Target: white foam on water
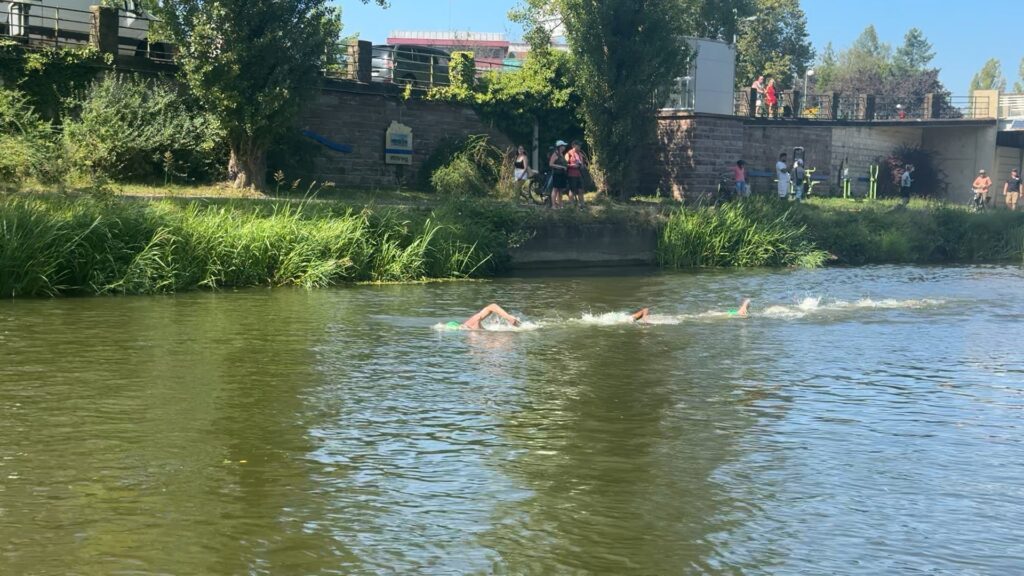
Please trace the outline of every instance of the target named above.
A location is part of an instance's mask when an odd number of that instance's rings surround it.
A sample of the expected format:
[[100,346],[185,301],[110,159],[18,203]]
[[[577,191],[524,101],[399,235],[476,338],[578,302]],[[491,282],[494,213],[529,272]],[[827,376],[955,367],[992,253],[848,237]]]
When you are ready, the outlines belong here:
[[878,309],[917,309],[945,304],[943,300],[929,299],[909,299],[905,300],[893,299],[886,299],[876,300],[869,298],[864,298],[854,301],[837,300],[825,303],[821,297],[808,297],[794,305],[776,305],[770,306],[760,311],[756,311],[751,315],[775,318],[790,319],[802,318],[815,313],[824,313],[838,311],[848,311]]
[[621,312],[610,312],[601,314],[593,314],[585,313],[577,322],[587,325],[600,326],[609,326],[634,323],[630,314]]
[[[512,326],[504,322],[496,323],[483,322],[481,329],[476,332],[528,332],[540,329],[543,325],[542,323],[529,321],[525,321],[516,326]],[[446,323],[439,323],[432,326],[432,329],[439,332],[451,332],[468,331],[460,326],[458,327],[450,326]]]

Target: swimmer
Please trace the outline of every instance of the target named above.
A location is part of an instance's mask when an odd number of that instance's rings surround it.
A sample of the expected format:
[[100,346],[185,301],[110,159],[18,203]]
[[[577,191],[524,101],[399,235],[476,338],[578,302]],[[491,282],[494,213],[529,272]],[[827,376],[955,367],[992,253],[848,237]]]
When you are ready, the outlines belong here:
[[462,323],[453,321],[446,323],[446,327],[452,329],[479,330],[483,329],[481,323],[488,317],[493,314],[498,315],[512,326],[518,326],[522,323],[520,319],[509,314],[497,304],[493,303],[488,305]]
[[737,309],[730,309],[725,313],[730,316],[735,316],[744,317],[748,316],[748,308],[751,301],[749,298],[742,300],[740,307]]
[[645,307],[638,310],[630,315],[632,322],[646,322],[646,320],[650,314],[649,308]]

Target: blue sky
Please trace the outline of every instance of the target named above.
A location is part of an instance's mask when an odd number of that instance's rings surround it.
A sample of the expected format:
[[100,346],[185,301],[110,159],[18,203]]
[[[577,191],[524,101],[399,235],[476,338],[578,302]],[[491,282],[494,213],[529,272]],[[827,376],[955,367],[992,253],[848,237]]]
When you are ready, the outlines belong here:
[[[1024,54],[1024,6],[1019,0],[980,0],[969,9],[965,5],[936,0],[859,0],[855,2],[839,2],[835,0],[803,0],[802,5],[808,17],[809,32],[815,48],[820,50],[830,41],[839,49],[846,47],[871,23],[875,26],[881,39],[895,46],[900,44],[907,29],[920,27],[933,45],[937,55],[933,64],[942,70],[941,79],[954,95],[966,95],[971,77],[991,57],[999,58],[1010,88],[1018,78],[1017,69]],[[507,11],[518,4],[516,0],[391,0],[391,7],[385,10],[373,5],[364,5],[357,0],[342,0],[346,33],[359,32],[362,38],[377,43],[383,42],[391,30],[466,30],[480,32],[505,32],[512,39],[519,39],[522,30],[507,20]],[[991,23],[1003,21],[1013,24],[1002,28]]]

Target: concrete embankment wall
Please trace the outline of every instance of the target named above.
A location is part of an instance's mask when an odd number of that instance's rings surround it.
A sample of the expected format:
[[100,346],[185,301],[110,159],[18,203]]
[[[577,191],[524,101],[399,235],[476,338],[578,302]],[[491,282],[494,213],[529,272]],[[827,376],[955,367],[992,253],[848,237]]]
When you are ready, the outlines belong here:
[[647,266],[656,264],[656,253],[658,242],[658,232],[655,227],[623,223],[601,223],[566,227],[554,223],[540,227],[532,237],[519,246],[511,250],[511,265],[514,270],[556,268],[617,267]]

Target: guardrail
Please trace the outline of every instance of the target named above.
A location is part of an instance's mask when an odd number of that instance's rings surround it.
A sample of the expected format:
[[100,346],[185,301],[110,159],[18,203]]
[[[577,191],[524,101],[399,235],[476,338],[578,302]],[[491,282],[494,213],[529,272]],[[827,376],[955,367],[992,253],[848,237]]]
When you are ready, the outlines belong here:
[[144,11],[95,6],[88,10],[68,8],[53,3],[19,0],[0,2],[0,37],[21,43],[27,49],[72,48],[95,47],[104,52],[125,56],[141,57],[166,63],[173,59],[173,47],[168,43],[150,41],[150,32],[157,20]]
[[998,114],[999,118],[1008,119],[1015,119],[1024,118],[1024,94],[1008,94],[1000,96],[998,106]]
[[52,4],[33,2],[13,1],[0,4],[0,37],[17,41],[29,47],[50,48],[79,47],[89,45],[93,26],[93,12],[60,7]]
[[[394,46],[372,46],[367,42],[352,42],[339,44],[330,49],[327,56],[327,63],[323,71],[325,76],[332,79],[389,84],[404,87],[408,85],[415,91],[424,92],[432,88],[451,86],[451,56],[445,52],[435,48],[408,45]],[[476,76],[480,77],[492,71],[504,71],[517,69],[521,66],[517,63],[498,62],[493,59],[481,59],[474,62]]]
[[[989,96],[948,96],[944,94],[929,94],[919,101],[905,102],[890,96],[863,95],[849,95],[838,93],[809,94],[804,97],[797,91],[785,91],[779,93],[777,106],[770,110],[763,98],[758,99],[746,90],[734,94],[734,114],[743,117],[784,120],[788,119],[868,121],[932,120],[939,119],[980,119],[993,117]],[[1024,118],[1024,95],[1019,95],[1021,99],[1003,102],[1008,105],[1019,106],[1018,111]]]

